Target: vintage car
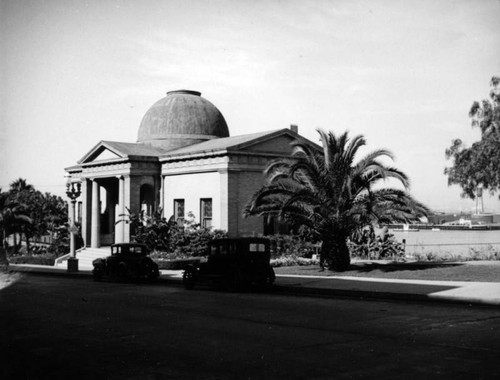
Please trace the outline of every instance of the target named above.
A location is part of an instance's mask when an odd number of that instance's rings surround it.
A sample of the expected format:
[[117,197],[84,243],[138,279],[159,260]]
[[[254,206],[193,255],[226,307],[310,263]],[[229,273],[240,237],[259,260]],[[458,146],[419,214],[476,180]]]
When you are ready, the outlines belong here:
[[183,275],[183,283],[186,289],[193,289],[196,283],[208,280],[231,291],[241,290],[253,286],[253,285],[262,288],[270,287],[276,279],[275,274],[273,269],[270,264],[270,247],[269,240],[264,238],[228,238],[224,239],[216,239],[210,242],[206,253],[207,257],[206,261],[195,265],[190,265],[186,267]]
[[111,246],[111,255],[104,258],[95,259],[93,262],[93,276],[96,281],[100,281],[104,276],[121,280],[136,280],[143,279],[151,281],[155,281],[159,276],[159,269],[157,264],[148,256],[149,251],[146,245],[133,243],[120,243]]

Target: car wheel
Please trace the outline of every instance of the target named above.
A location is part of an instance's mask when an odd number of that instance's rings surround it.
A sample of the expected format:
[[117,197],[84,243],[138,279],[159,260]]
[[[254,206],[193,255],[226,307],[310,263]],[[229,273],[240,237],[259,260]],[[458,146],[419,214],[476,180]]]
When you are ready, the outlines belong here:
[[244,287],[245,282],[242,275],[240,271],[237,267],[233,266],[235,267],[230,267],[227,273],[226,272],[225,285],[226,289],[230,292],[236,292],[241,291]]
[[264,272],[259,274],[258,278],[256,282],[257,282],[258,289],[263,291],[267,291],[271,289],[276,278],[274,271],[272,267],[270,267]]
[[95,267],[92,272],[94,281],[101,281],[103,276],[103,272],[102,268],[98,267]]
[[147,278],[149,282],[156,282],[159,276],[159,271],[157,268],[151,267],[152,268],[148,268],[148,271]]
[[192,267],[187,267],[189,268],[186,268],[183,274],[183,284],[185,288],[189,290],[193,289],[197,279],[197,271],[196,269]]
[[117,273],[118,277],[120,280],[124,280],[127,279],[128,276],[128,272],[126,264],[124,262],[120,262],[117,268]]

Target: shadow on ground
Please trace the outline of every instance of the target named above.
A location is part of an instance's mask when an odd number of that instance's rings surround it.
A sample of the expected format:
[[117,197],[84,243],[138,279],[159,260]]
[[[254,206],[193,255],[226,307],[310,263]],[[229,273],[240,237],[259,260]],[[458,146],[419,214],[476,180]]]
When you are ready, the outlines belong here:
[[351,265],[347,272],[365,273],[369,273],[373,271],[378,271],[386,273],[402,271],[418,271],[434,269],[446,269],[450,268],[463,266],[465,264],[459,263],[422,263],[418,262],[412,263],[381,263],[371,262],[369,263],[355,263]]

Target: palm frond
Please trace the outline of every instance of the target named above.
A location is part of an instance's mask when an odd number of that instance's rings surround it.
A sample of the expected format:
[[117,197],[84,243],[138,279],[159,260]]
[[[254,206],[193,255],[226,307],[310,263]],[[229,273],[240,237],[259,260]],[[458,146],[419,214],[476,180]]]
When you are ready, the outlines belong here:
[[265,170],[266,182],[262,189],[255,193],[244,209],[244,216],[257,215],[272,216],[295,224],[306,225],[322,236],[327,236],[335,231],[343,236],[348,236],[361,225],[385,221],[413,221],[429,213],[427,207],[413,198],[405,191],[391,188],[387,189],[374,190],[374,186],[383,180],[394,179],[408,189],[410,181],[407,175],[397,168],[386,165],[378,159],[382,157],[394,158],[392,153],[385,149],[379,149],[371,152],[355,163],[356,156],[360,148],[367,144],[362,134],[350,139],[347,132],[337,135],[332,132],[318,131],[322,145],[322,150],[307,145],[303,140],[292,143],[293,154],[290,158],[273,160]]

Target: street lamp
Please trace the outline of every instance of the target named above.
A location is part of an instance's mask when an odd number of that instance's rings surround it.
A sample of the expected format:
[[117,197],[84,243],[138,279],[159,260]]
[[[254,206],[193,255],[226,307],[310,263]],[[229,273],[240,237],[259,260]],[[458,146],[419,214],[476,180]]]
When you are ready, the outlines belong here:
[[69,177],[66,187],[66,194],[71,201],[71,206],[70,225],[69,229],[70,235],[70,256],[68,259],[68,263],[67,272],[78,272],[78,259],[76,258],[75,245],[75,234],[79,231],[75,224],[75,209],[76,199],[80,196],[81,192],[81,185],[79,182],[74,184]]

